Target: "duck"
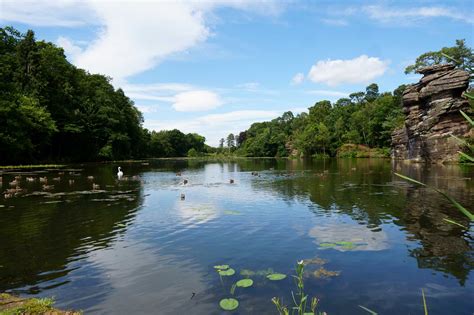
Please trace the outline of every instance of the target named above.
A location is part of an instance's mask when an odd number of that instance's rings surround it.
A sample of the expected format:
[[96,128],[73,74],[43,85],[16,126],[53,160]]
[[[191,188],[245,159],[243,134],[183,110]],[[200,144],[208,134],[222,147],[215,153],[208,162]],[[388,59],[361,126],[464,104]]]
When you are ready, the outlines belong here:
[[188,180],[186,179],[184,179],[183,183],[185,186],[188,182]]
[[87,176],[87,179],[90,180],[94,180],[94,176]]
[[75,181],[73,180],[75,179],[69,179],[69,185],[73,185]]
[[57,177],[52,179],[53,181],[57,181],[57,182],[61,181],[61,178],[60,177]]
[[123,177],[123,173],[120,166],[118,168],[117,176],[119,180]]
[[185,200],[185,194],[183,193],[182,192],[180,196],[181,200]]
[[16,179],[12,181],[8,184],[11,186],[17,186],[19,183],[20,182]]
[[92,186],[93,190],[97,190],[100,189],[100,185],[98,184],[93,183]]
[[54,185],[43,185],[42,188],[44,190],[50,190],[54,189]]
[[230,179],[229,182],[231,184],[235,183],[234,182],[234,179]]
[[41,183],[47,183],[47,177],[41,177],[39,178],[40,182]]
[[34,182],[36,179],[33,177],[26,177],[27,182]]

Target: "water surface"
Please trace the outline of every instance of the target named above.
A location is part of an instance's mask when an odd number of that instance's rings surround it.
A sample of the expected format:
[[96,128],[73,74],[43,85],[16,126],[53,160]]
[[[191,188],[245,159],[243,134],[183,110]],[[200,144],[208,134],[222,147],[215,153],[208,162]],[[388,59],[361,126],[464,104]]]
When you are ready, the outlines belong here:
[[[255,272],[253,288],[237,288],[234,295],[241,303],[235,314],[276,314],[271,298],[278,295],[289,305],[294,284],[290,276],[281,281],[267,281],[265,274],[272,271],[292,275],[297,259],[312,259],[317,263],[306,266],[305,290],[321,299],[319,310],[334,314],[367,314],[357,305],[363,305],[383,314],[423,314],[421,288],[425,291],[430,314],[472,314],[474,310],[474,243],[472,231],[443,221],[447,217],[469,226],[469,221],[439,195],[401,180],[392,174],[395,170],[447,191],[472,210],[474,191],[472,168],[396,163],[385,160],[343,160],[303,161],[264,159],[249,160],[234,162],[203,162],[192,160],[159,160],[120,164],[126,176],[121,182],[115,178],[117,164],[75,165],[63,170],[48,170],[40,172],[2,172],[2,192],[10,188],[9,182],[19,175],[18,184],[22,191],[10,198],[0,197],[0,290],[30,296],[54,296],[60,308],[83,310],[87,314],[221,314],[218,300],[230,296],[231,285],[242,277],[238,274],[245,269]],[[238,272],[233,276],[220,278],[212,266],[227,263]],[[339,275],[320,278],[315,271],[322,267]],[[39,182],[38,177],[46,177],[47,183]]]

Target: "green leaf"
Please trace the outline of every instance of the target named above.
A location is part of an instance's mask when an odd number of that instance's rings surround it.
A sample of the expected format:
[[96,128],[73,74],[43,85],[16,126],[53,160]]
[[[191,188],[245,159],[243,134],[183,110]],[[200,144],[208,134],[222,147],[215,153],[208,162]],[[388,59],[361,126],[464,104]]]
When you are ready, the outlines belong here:
[[229,265],[217,265],[213,267],[216,269],[221,270],[225,270],[229,268]]
[[464,95],[465,96],[470,99],[474,100],[474,94],[465,92]]
[[427,315],[428,315],[428,311],[425,297],[424,290],[422,289],[423,304],[424,306],[424,314]]
[[227,311],[231,311],[237,309],[239,305],[239,303],[236,299],[232,298],[227,298],[229,299],[222,299],[219,304],[221,308]]
[[[471,213],[465,208],[451,197],[447,194],[435,188],[431,188],[443,196],[447,199],[460,211],[465,215],[472,221],[474,221],[474,215]],[[394,174],[400,177],[409,181],[423,186],[428,187],[426,184],[420,182],[403,175],[394,172]]]
[[460,151],[458,151],[459,154],[466,159],[472,162],[474,162],[474,157],[472,157]]
[[474,121],[465,113],[461,110],[460,111],[460,112],[464,117],[471,125],[472,126],[474,126]]
[[452,224],[457,225],[466,229],[467,229],[467,227],[453,220],[447,219],[448,218],[443,218],[443,220],[447,222]]
[[376,312],[369,309],[368,308],[361,305],[358,306],[363,309],[373,315],[378,315],[378,313],[376,313]]
[[282,280],[286,278],[286,275],[285,274],[277,273],[272,273],[274,274],[267,275],[267,279],[268,279],[272,281],[277,281]]
[[427,185],[418,181],[415,180],[409,177],[402,175],[398,173],[394,172],[395,175],[409,181],[426,187]]
[[230,268],[226,270],[222,270],[218,271],[221,276],[231,276],[235,274],[235,270],[231,268]]
[[251,279],[243,279],[238,281],[237,281],[236,285],[238,286],[236,287],[243,287],[243,288],[252,286],[253,284],[253,280]]

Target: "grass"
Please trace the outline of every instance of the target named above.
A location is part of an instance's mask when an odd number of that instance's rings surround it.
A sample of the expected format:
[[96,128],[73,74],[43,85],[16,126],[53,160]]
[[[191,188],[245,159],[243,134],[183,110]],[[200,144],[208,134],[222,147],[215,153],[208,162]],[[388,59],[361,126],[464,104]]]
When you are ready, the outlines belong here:
[[65,312],[58,310],[53,307],[54,303],[54,299],[50,298],[33,298],[25,299],[21,298],[5,293],[0,293],[0,315],[9,315],[32,314],[30,315],[39,314],[43,314],[47,313],[59,315],[64,314],[77,315],[82,314],[79,312]]

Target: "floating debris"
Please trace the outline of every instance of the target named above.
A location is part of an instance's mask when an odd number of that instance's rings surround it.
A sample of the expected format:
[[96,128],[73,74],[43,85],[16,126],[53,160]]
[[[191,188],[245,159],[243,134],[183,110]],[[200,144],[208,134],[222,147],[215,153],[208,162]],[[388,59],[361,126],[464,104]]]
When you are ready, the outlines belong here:
[[327,278],[339,276],[341,272],[339,271],[332,271],[328,270],[323,267],[320,267],[319,269],[313,272],[313,275],[317,278]]
[[323,265],[327,263],[329,261],[318,257],[314,257],[316,258],[304,259],[303,261],[304,265],[309,265],[313,264],[318,265]]

